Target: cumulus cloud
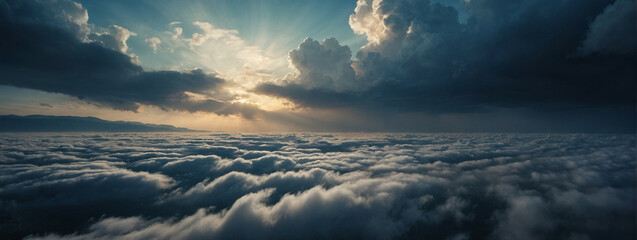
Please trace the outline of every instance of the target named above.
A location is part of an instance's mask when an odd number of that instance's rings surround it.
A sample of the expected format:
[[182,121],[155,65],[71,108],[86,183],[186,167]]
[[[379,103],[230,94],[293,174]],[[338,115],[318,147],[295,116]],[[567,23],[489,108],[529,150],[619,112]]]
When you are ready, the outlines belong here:
[[[354,32],[365,35],[369,42],[357,52],[355,61],[337,62],[332,54],[317,54],[303,65],[298,64],[297,57],[309,44],[307,40],[290,53],[290,63],[303,73],[302,69],[312,69],[305,75],[301,74],[293,81],[282,83],[266,83],[256,88],[257,92],[289,99],[301,106],[332,109],[341,108],[386,112],[391,111],[442,114],[477,112],[489,113],[501,109],[526,109],[538,112],[601,108],[628,115],[633,119],[634,94],[636,30],[634,26],[634,2],[600,0],[584,2],[568,1],[558,4],[553,1],[539,1],[532,4],[516,4],[506,1],[470,1],[447,5],[442,1],[398,0],[359,0],[354,14],[350,16],[349,22]],[[358,86],[365,86],[364,90],[348,88],[325,88],[325,81],[335,77],[324,72],[347,76],[338,83],[347,87],[346,81]],[[342,63],[341,69],[349,69],[349,63],[355,71],[355,76],[337,71],[336,63]],[[578,52],[601,52],[605,55],[578,54]],[[460,20],[460,11],[466,20]]]
[[596,239],[600,238],[633,239],[635,200],[635,137],[629,135],[538,134],[368,134],[346,135],[296,134],[124,134],[80,135],[62,135],[0,136],[0,163],[0,233],[11,238],[82,239],[187,239],[246,238],[255,239],[316,237],[321,238],[421,239],[427,237],[439,239]]
[[358,0],[354,15],[353,13],[349,19],[349,23],[353,31],[358,34],[363,34],[367,36],[368,41],[378,44],[384,37],[386,30],[384,27],[382,22],[384,17],[382,13],[379,11],[380,5],[380,1]]
[[302,42],[298,48],[290,51],[289,56],[290,64],[298,71],[296,76],[290,76],[301,85],[308,88],[321,88],[339,92],[345,90],[350,90],[363,87],[355,81],[355,73],[352,67],[351,54],[349,47],[340,45],[336,39],[332,38],[324,40],[321,43],[308,37]]
[[110,49],[124,53],[129,49],[126,42],[130,36],[136,36],[136,34],[123,27],[116,25],[112,25],[107,28],[105,32],[101,33],[91,33],[89,36],[89,40],[100,43],[106,48]]
[[[97,28],[93,33],[88,23],[88,13],[80,4],[70,1],[43,2],[39,1],[3,1],[0,5],[0,31],[3,36],[0,40],[0,71],[5,76],[0,80],[0,84],[70,95],[94,104],[120,110],[138,111],[143,105],[153,105],[163,109],[194,112],[201,111],[226,115],[230,114],[250,117],[259,112],[256,106],[250,104],[230,103],[230,99],[223,88],[225,80],[213,74],[208,74],[198,69],[183,72],[171,71],[147,71],[137,64],[136,56],[124,54],[128,48],[126,41],[133,33],[121,26],[113,25],[101,31]],[[204,98],[193,98],[191,94],[198,94]]]
[[161,40],[159,38],[155,37],[152,37],[145,40],[153,50],[156,53],[158,49],[159,49],[161,44]]
[[[2,16],[4,21],[9,17],[18,17],[23,21],[27,21],[35,24],[64,29],[77,38],[83,41],[88,41],[88,37],[91,31],[88,22],[89,17],[87,11],[81,4],[71,1],[51,1],[47,2],[25,1],[2,1]],[[15,12],[23,12],[21,13],[13,13]],[[3,30],[5,30],[3,24]]]

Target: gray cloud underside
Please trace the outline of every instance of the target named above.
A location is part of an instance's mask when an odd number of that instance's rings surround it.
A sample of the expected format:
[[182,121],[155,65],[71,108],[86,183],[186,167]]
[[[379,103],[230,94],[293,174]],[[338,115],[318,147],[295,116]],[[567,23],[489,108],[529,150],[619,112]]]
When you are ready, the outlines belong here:
[[[125,40],[128,36],[128,30],[118,26],[111,26],[106,33],[99,35],[88,33],[88,26],[85,21],[88,17],[85,9],[71,1],[49,2],[23,1],[4,1],[0,2],[0,70],[0,84],[65,94],[99,105],[121,110],[137,111],[142,105],[150,105],[159,107],[165,110],[174,110],[194,112],[211,112],[224,115],[234,114],[251,117],[260,112],[255,105],[226,102],[224,99],[214,100],[215,95],[226,96],[223,87],[225,80],[213,75],[206,74],[199,70],[181,72],[173,71],[147,71],[135,63],[132,57],[121,52],[126,50]],[[187,92],[203,94],[214,98],[206,100],[191,100]]]
[[[380,1],[376,16],[368,12],[373,1],[359,1],[359,7],[349,20],[355,30],[363,28],[373,36],[377,30],[369,26],[372,19],[382,14],[385,31],[378,42],[369,44],[359,51],[354,62],[351,58],[351,51],[331,39],[321,42],[308,39],[290,53],[290,62],[300,73],[283,84],[266,83],[256,88],[257,92],[290,99],[299,105],[317,108],[360,108],[378,111],[389,109],[407,112],[448,113],[486,111],[493,108],[564,109],[602,107],[624,112],[616,107],[634,106],[637,33],[635,26],[635,4],[629,0],[561,1],[539,0],[521,4],[509,1],[471,0],[460,9],[428,1],[412,0]],[[466,21],[459,20],[458,10],[469,16]]]
[[168,134],[106,134],[102,135],[36,135],[19,137],[7,135],[0,137],[0,232],[11,239],[27,235],[31,238],[58,239],[243,239],[355,238],[378,239],[404,238],[465,239],[634,239],[635,185],[635,137],[630,135],[514,134],[327,135],[305,134],[290,135]]

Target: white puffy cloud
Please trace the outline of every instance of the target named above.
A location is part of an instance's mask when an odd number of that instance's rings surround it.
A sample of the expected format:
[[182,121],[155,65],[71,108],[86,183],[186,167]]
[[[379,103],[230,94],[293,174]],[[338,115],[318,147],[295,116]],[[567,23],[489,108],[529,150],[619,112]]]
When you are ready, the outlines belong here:
[[386,37],[387,30],[383,23],[385,16],[380,10],[380,0],[358,0],[357,5],[355,9],[355,13],[350,16],[349,23],[353,31],[358,34],[365,34],[369,42],[377,44]]
[[161,40],[157,37],[150,37],[152,38],[148,38],[145,40],[153,50],[156,53],[158,49],[159,49],[161,44]]
[[460,30],[456,9],[449,6],[438,4],[428,1],[409,0],[405,1],[383,0],[358,0],[354,15],[350,15],[349,22],[350,26],[355,33],[366,35],[368,42],[362,50],[366,52],[372,51],[380,53],[388,57],[399,57],[404,48],[407,51],[425,51],[428,47],[436,46],[436,41],[440,41],[438,35],[444,32],[452,32]]
[[292,77],[294,81],[308,88],[322,88],[336,91],[353,90],[364,87],[356,81],[354,69],[352,68],[351,51],[348,46],[341,46],[336,39],[332,38],[326,39],[319,43],[319,42],[308,37],[301,43],[297,49],[294,49],[289,52],[289,59],[290,63],[297,71],[297,75]]
[[123,27],[116,25],[112,25],[106,28],[104,32],[93,33],[89,35],[89,39],[92,41],[101,43],[105,48],[107,48],[124,53],[128,50],[128,46],[126,42],[130,36],[135,36],[136,34]]

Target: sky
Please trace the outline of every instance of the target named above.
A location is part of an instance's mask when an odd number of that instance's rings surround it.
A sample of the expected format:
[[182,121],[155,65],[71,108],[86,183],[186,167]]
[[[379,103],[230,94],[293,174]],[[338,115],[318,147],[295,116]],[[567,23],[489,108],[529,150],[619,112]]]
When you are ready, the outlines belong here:
[[201,130],[224,131],[491,132],[635,132],[635,84],[637,60],[637,31],[634,0],[555,1],[536,0],[519,3],[503,0],[459,0],[259,1],[107,1],[87,0],[27,1],[0,0],[0,114],[93,116],[108,120],[122,120],[173,125]]

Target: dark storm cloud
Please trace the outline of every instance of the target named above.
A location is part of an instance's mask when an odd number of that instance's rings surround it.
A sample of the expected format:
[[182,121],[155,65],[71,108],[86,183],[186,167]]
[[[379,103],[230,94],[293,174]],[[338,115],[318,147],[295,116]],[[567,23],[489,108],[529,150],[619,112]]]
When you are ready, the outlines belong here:
[[[508,1],[478,0],[466,1],[462,10],[429,1],[393,0],[375,1],[359,0],[356,12],[350,19],[350,24],[356,32],[367,35],[370,42],[359,51],[354,62],[348,59],[350,49],[339,45],[333,38],[320,44],[308,39],[290,53],[290,62],[300,73],[283,84],[261,84],[255,91],[290,99],[299,105],[320,108],[361,108],[382,112],[388,111],[438,113],[488,112],[496,108],[520,108],[546,110],[563,110],[583,108],[606,108],[625,113],[633,112],[635,91],[637,31],[635,24],[635,4],[631,0],[560,1],[540,0],[521,3]],[[458,11],[468,16],[465,22],[458,19]],[[357,86],[347,88],[343,81]],[[356,70],[355,76],[348,74],[352,68]]]
[[207,96],[226,96],[222,89],[225,80],[213,75],[206,74],[200,70],[180,72],[174,71],[146,71],[136,63],[136,56],[124,54],[127,49],[126,40],[132,33],[120,26],[113,25],[101,32],[91,33],[86,10],[80,5],[71,1],[57,1],[51,2],[2,0],[0,4],[0,70],[2,76],[0,84],[66,94],[98,105],[110,107],[114,109],[136,111],[143,105],[152,105],[167,110],[177,110],[193,112],[203,111],[226,115],[232,114],[252,117],[260,111],[254,106],[249,104],[227,103],[225,99],[192,100],[188,93],[195,93]]
[[[30,235],[53,239],[222,239],[233,238],[256,239],[296,239],[311,236],[316,238],[419,239],[427,237],[438,239],[634,239],[635,165],[635,137],[628,135],[531,134],[391,134],[326,135],[310,134],[295,135],[185,134],[122,134],[82,135],[58,135],[0,136],[0,232],[11,239]],[[276,147],[262,148],[276,141]]]
[[586,38],[583,43],[580,50],[581,54],[591,54],[595,53],[610,54],[614,53],[619,54],[634,53],[637,46],[635,43],[635,23],[636,19],[634,2],[627,0],[619,0],[609,6],[600,14],[599,14],[591,24]]

